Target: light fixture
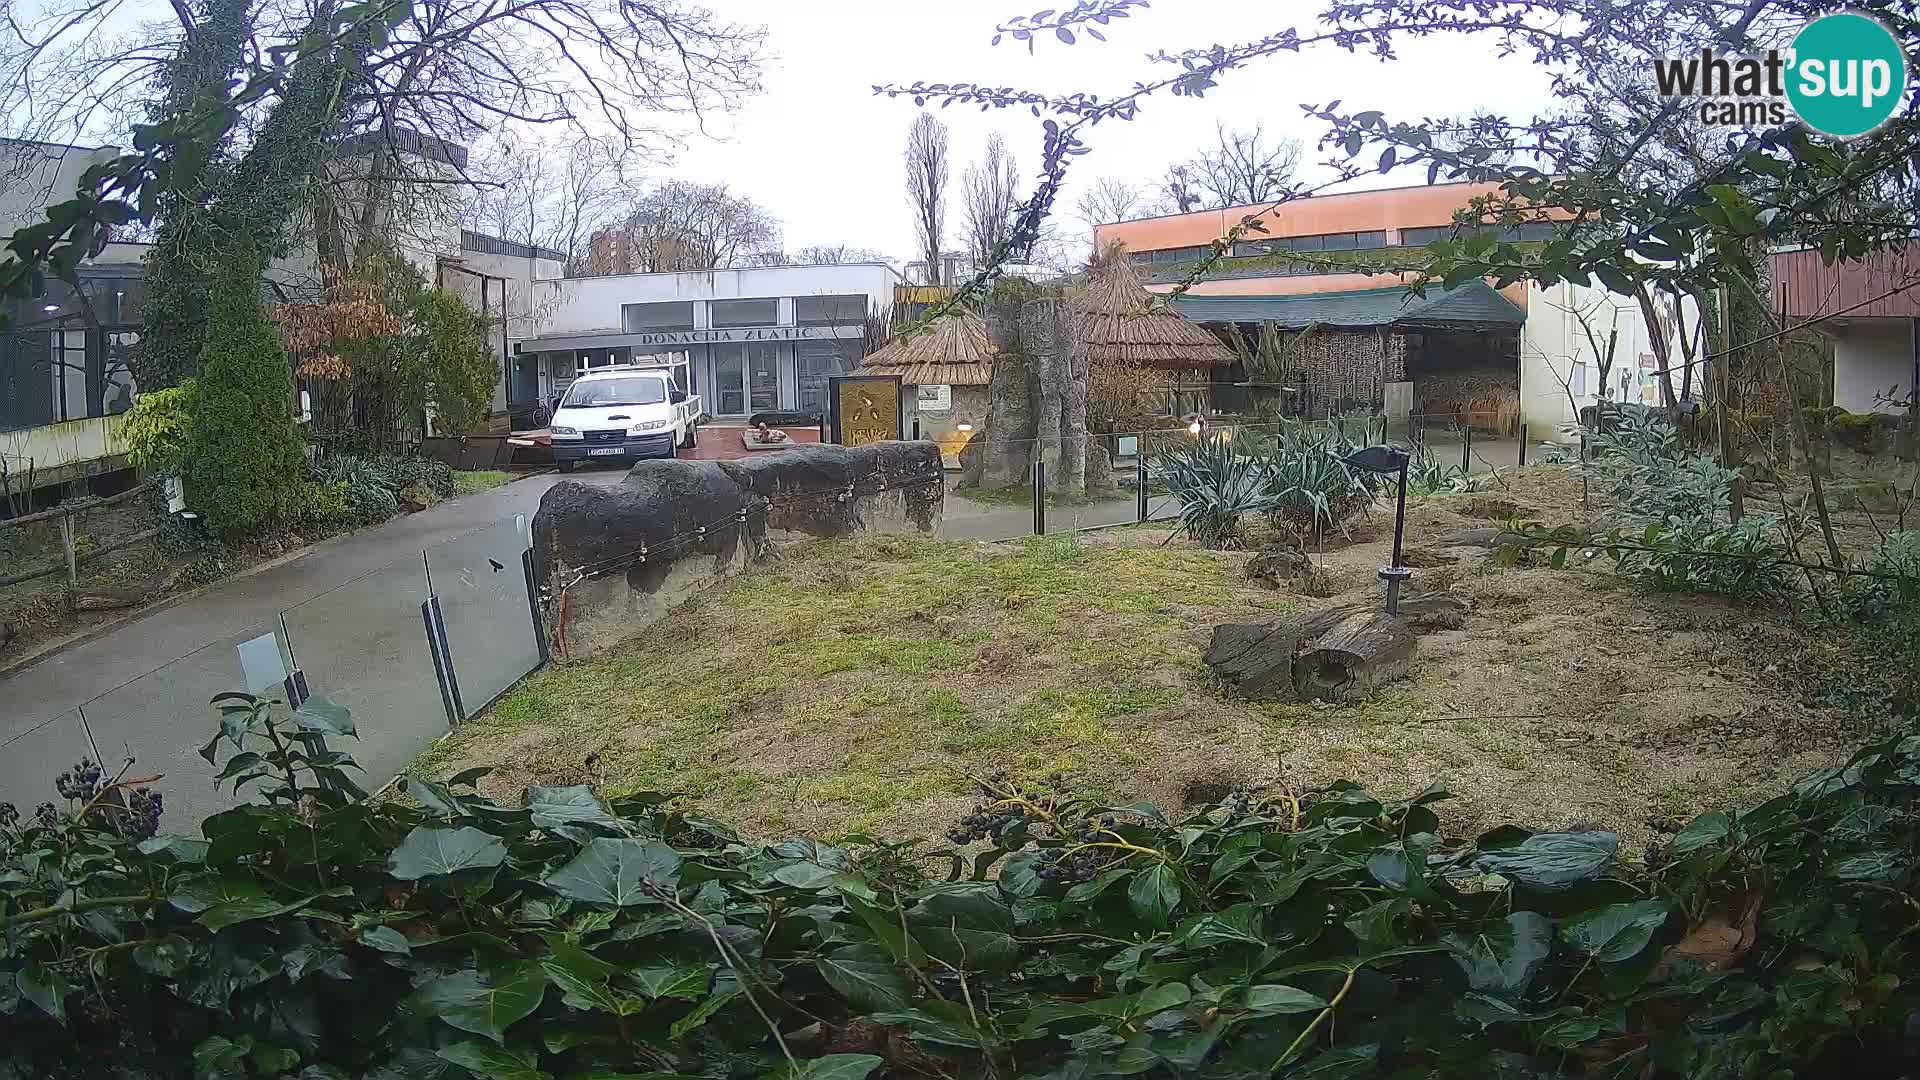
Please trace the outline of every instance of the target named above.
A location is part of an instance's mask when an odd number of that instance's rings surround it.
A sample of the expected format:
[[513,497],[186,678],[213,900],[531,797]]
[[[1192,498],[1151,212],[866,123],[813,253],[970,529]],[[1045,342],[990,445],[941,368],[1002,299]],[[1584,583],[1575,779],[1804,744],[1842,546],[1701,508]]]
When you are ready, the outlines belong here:
[[973,431],[973,425],[966,423],[957,425],[957,430],[963,433]]
[[1411,569],[1403,565],[1402,550],[1404,531],[1406,486],[1410,454],[1400,448],[1383,445],[1376,445],[1357,450],[1344,456],[1343,461],[1351,467],[1377,474],[1398,475],[1398,486],[1394,539],[1389,565],[1380,569],[1377,576],[1386,583],[1386,611],[1389,616],[1397,615],[1399,594],[1402,583],[1411,575]]
[[48,303],[42,306],[43,312],[48,313],[58,312],[60,309],[60,305]]
[[1190,434],[1197,437],[1202,433],[1203,427],[1202,422],[1197,419],[1189,423],[1188,430]]

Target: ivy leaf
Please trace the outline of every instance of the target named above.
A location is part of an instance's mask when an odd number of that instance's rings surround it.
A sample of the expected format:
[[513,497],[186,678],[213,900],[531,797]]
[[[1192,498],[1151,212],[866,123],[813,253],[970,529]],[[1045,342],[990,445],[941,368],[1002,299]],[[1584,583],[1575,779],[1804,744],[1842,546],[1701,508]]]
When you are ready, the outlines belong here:
[[627,979],[649,998],[675,998],[695,1001],[708,992],[712,979],[705,965],[689,964],[676,967],[637,968],[626,972]]
[[390,875],[399,880],[414,880],[451,874],[468,869],[497,867],[505,861],[507,852],[504,842],[496,836],[469,826],[452,829],[423,826],[416,826],[389,856],[388,867]]
[[537,1058],[481,1042],[468,1040],[440,1048],[437,1052],[439,1057],[489,1080],[550,1080],[550,1074],[539,1069]]
[[1610,863],[1617,848],[1617,836],[1604,832],[1580,832],[1576,833],[1537,833],[1517,842],[1479,851],[1472,859],[1474,867],[1484,873],[1501,875],[1524,887],[1551,892],[1563,891],[1578,883],[1598,876]]
[[1517,999],[1523,996],[1551,953],[1553,932],[1551,920],[1536,911],[1512,912],[1502,921],[1485,925],[1470,936],[1464,933],[1449,934],[1443,941],[1465,975],[1472,989],[1501,997]]
[[302,730],[324,735],[355,736],[357,732],[353,723],[350,710],[322,696],[313,696],[291,713],[290,718]]
[[576,825],[597,825],[616,827],[620,823],[603,802],[596,797],[589,785],[557,786],[532,785],[526,789],[526,803],[534,827],[551,830]]
[[1614,963],[1630,959],[1641,952],[1668,918],[1669,909],[1663,901],[1645,900],[1636,902],[1610,905],[1573,916],[1560,926],[1560,936],[1578,951],[1601,962]]
[[1155,929],[1166,928],[1172,911],[1180,903],[1181,893],[1178,881],[1169,865],[1163,862],[1146,872],[1135,877],[1128,889],[1129,904],[1136,916]]
[[860,946],[816,959],[815,965],[825,980],[856,1006],[868,1009],[902,1009],[906,1007],[909,988],[895,965],[889,961],[864,958]]
[[380,951],[398,955],[411,955],[412,945],[405,936],[394,928],[382,925],[369,927],[362,931],[359,936],[361,943]]
[[866,1080],[883,1061],[879,1056],[860,1054],[834,1054],[785,1066],[769,1075],[769,1080]]
[[20,970],[15,976],[15,984],[21,996],[31,1002],[58,1022],[65,1024],[64,999],[70,989],[69,985],[59,973],[36,962]]
[[224,904],[266,899],[265,891],[256,883],[241,879],[223,877],[219,878],[196,878],[185,883],[168,899],[173,907],[190,914],[196,914]]
[[1724,840],[1730,834],[1731,820],[1726,814],[1711,813],[1698,816],[1688,823],[1674,838],[1669,848],[1669,855],[1679,857]]
[[452,1027],[503,1042],[507,1027],[533,1012],[543,1000],[547,986],[545,971],[537,964],[526,961],[502,965],[485,973],[470,969],[428,980],[415,992],[415,997],[426,1012],[436,1015]]
[[1908,862],[1900,852],[1888,850],[1878,850],[1858,854],[1835,861],[1828,868],[1829,875],[1842,880],[1873,881],[1893,880],[1903,875]]
[[1291,986],[1280,984],[1266,984],[1250,987],[1246,993],[1246,1006],[1249,1011],[1261,1015],[1276,1015],[1317,1011],[1326,1007],[1328,1002],[1319,996]]
[[780,867],[768,875],[775,881],[796,888],[806,890],[816,890],[824,888],[831,884],[838,875],[837,871],[813,863],[795,862]]
[[555,892],[572,900],[623,907],[658,903],[656,892],[671,892],[676,888],[680,856],[671,848],[658,842],[628,839],[594,838],[575,858],[547,875],[542,882]]
[[731,1002],[737,996],[738,990],[716,994],[708,998],[692,1011],[672,1024],[669,1030],[670,1038],[677,1041],[693,1030],[701,1026],[714,1014]]

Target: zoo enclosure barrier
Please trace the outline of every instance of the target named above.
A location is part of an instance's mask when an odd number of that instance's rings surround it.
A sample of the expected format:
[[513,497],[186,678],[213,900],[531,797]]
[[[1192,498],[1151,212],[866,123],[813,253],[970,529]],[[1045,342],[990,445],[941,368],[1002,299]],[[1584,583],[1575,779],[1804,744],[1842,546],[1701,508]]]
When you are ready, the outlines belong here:
[[174,821],[198,820],[251,797],[214,787],[215,769],[198,755],[216,728],[210,700],[216,694],[243,690],[297,703],[322,695],[352,710],[358,736],[339,746],[365,769],[364,787],[375,788],[403,770],[438,738],[483,710],[545,661],[546,638],[535,602],[529,518],[518,514],[387,564],[278,612],[272,619],[216,641],[54,716],[0,717],[0,798],[26,810],[53,797],[50,778],[83,756],[101,762],[109,775],[132,758],[130,777],[154,777]]

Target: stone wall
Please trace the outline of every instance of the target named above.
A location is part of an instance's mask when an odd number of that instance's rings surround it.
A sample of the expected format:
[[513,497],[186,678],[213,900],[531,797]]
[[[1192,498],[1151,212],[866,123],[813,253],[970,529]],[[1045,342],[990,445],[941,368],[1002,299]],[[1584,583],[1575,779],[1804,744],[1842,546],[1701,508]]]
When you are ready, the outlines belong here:
[[535,559],[543,585],[543,609],[555,657],[567,660],[605,652],[662,618],[698,592],[745,570],[779,541],[839,537],[875,532],[936,532],[940,522],[945,489],[938,446],[925,442],[881,442],[855,448],[805,444],[736,461],[648,460],[635,465],[617,487],[605,488],[564,480],[545,493],[533,525]]

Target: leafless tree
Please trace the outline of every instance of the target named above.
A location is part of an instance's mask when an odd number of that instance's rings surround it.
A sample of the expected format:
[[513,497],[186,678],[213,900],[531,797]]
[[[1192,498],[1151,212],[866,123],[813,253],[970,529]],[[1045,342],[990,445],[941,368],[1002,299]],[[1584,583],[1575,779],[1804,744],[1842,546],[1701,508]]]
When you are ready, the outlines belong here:
[[[1011,229],[1013,214],[1019,201],[1019,176],[1017,166],[1000,133],[990,135],[984,159],[979,164],[967,166],[962,178],[965,248],[976,263],[984,263],[994,256],[995,249],[1007,239]],[[1015,251],[1008,256],[1013,262],[1026,262],[1028,252]]]
[[639,163],[615,141],[585,135],[561,143],[519,142],[504,137],[477,147],[466,172],[471,185],[463,189],[459,216],[463,227],[508,240],[564,253],[570,265],[585,260],[592,232],[615,223],[638,183]]
[[1089,188],[1075,202],[1076,217],[1090,231],[1098,225],[1118,222],[1151,215],[1159,205],[1155,194],[1143,186],[1118,177],[1104,176],[1095,179]]
[[868,262],[889,262],[888,257],[882,252],[840,244],[836,245],[810,245],[801,247],[792,253],[790,262],[800,265],[833,265]]
[[1216,145],[1202,152],[1188,163],[1193,186],[1203,197],[1208,207],[1225,207],[1270,202],[1286,191],[1300,162],[1302,150],[1298,139],[1280,137],[1269,144],[1262,126],[1256,125],[1250,132],[1232,131],[1216,124]]
[[946,126],[930,114],[923,112],[916,117],[910,130],[905,153],[908,196],[913,209],[921,256],[925,260],[929,284],[939,284],[942,246],[947,208],[946,191],[949,175],[949,138]]
[[724,185],[670,179],[642,193],[616,229],[624,236],[630,266],[602,268],[638,272],[669,272],[720,269],[782,262],[779,221],[749,198],[734,194]]
[[1161,201],[1170,213],[1189,213],[1201,208],[1206,198],[1199,185],[1195,165],[1191,162],[1179,162],[1169,166],[1161,181],[1159,194]]

